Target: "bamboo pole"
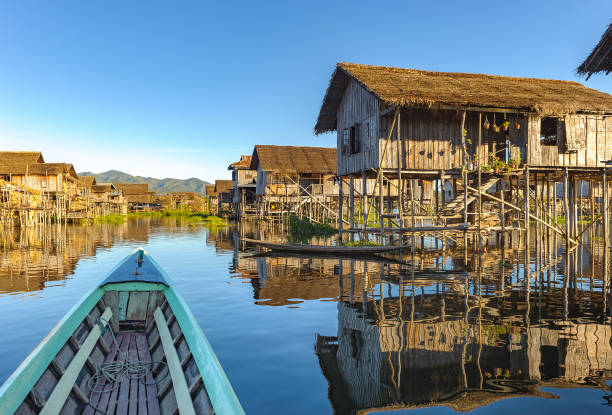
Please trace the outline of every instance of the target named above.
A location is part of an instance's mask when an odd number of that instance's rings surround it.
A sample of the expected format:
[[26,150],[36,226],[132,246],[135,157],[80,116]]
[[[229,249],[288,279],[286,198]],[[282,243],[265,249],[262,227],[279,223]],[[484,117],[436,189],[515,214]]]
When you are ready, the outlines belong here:
[[[523,211],[524,209],[518,207],[507,202],[501,200],[501,199],[494,196],[486,193],[482,193],[482,196],[489,198],[496,201],[500,202],[513,209],[519,211]],[[531,214],[528,214],[527,223],[529,219],[533,219],[538,222],[549,228],[555,232],[564,236],[563,232],[553,227],[535,216]],[[479,190],[471,187],[468,187],[470,191],[479,192]],[[570,238],[571,243],[577,243],[576,241]]]
[[526,245],[528,248],[529,244],[530,226],[530,221],[529,190],[530,185],[529,184],[530,174],[529,167],[530,166],[526,165],[525,170],[525,183],[524,196],[525,202],[524,200],[525,218],[525,231]]
[[[479,112],[478,123],[478,148],[477,171],[478,189],[481,190],[482,184],[481,159],[482,131],[482,114],[483,113]],[[482,209],[482,198],[480,190],[478,194],[478,243],[479,253],[482,248]]]
[[607,170],[605,167],[602,176],[602,197],[603,207],[602,205],[603,213],[602,211],[603,217],[604,249],[607,249],[609,245],[609,231],[608,226],[609,228],[608,209],[608,193]]
[[341,179],[340,181],[339,192],[339,201],[338,199],[339,208],[338,223],[339,239],[338,244],[342,246],[343,236],[343,206],[344,200],[343,187],[343,183]]
[[[355,228],[355,217],[354,190],[355,192],[354,185],[354,178],[352,174],[351,175],[349,179],[349,218],[350,226],[351,228]],[[354,241],[354,234],[351,234],[351,241]]]
[[569,187],[568,178],[568,168],[564,166],[563,173],[563,190],[564,192],[563,197],[565,220],[565,236],[568,242],[567,248],[569,248],[570,232],[569,204],[568,199],[568,185]]

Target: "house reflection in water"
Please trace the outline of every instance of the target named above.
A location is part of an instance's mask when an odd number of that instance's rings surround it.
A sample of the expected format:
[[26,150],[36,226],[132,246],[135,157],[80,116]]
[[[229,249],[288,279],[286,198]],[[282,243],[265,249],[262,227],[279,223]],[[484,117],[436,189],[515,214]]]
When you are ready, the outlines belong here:
[[[541,390],[541,386],[564,387],[594,387],[608,389],[604,381],[611,378],[612,358],[610,325],[595,321],[563,320],[563,307],[546,309],[548,302],[563,296],[562,290],[554,289],[526,296],[518,291],[507,292],[504,296],[494,295],[486,296],[475,294],[479,287],[469,288],[475,281],[434,283],[433,289],[420,290],[408,281],[403,289],[387,281],[381,289],[379,298],[352,304],[345,298],[338,303],[338,330],[336,336],[316,335],[315,350],[322,370],[329,383],[329,397],[337,414],[349,414],[368,409],[383,410],[438,405],[444,405],[460,411],[467,411],[503,398],[521,396],[556,397]],[[384,297],[385,291],[391,291],[391,296]]]
[[[448,251],[422,251],[415,254],[414,269],[402,267],[393,262],[371,262],[322,258],[244,255],[235,245],[234,268],[237,277],[250,280],[256,305],[285,306],[316,299],[337,301],[338,332],[317,334],[314,347],[322,372],[329,384],[329,398],[336,414],[348,414],[443,405],[461,411],[468,411],[501,399],[523,396],[557,398],[541,387],[590,387],[608,390],[605,382],[612,378],[611,332],[607,301],[608,283],[604,276],[604,251],[595,247],[574,250],[567,261],[558,254],[556,243],[537,245],[537,254],[529,260],[530,278],[525,278],[525,255],[520,251],[493,249],[483,256],[464,256]],[[475,272],[478,261],[483,271]]]

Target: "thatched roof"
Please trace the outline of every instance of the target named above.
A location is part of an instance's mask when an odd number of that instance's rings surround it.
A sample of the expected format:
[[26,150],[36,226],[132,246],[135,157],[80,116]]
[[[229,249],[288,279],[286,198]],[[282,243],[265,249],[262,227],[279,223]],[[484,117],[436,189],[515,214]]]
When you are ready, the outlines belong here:
[[124,195],[140,195],[148,193],[148,183],[113,183],[116,189],[121,190]]
[[207,196],[214,196],[215,192],[215,185],[211,184],[207,184],[206,186],[205,184],[205,191]]
[[594,73],[603,72],[610,73],[612,70],[612,24],[610,24],[597,45],[595,47],[586,59],[576,70],[579,75],[586,75],[587,79]]
[[0,151],[0,174],[4,174],[9,175],[9,174],[22,175],[26,173],[27,166],[33,163],[45,163],[41,152],[15,151]]
[[94,185],[96,185],[96,181],[95,176],[78,176],[78,179],[79,181],[83,186],[90,187]]
[[28,175],[39,175],[43,176],[50,175],[55,175],[64,174],[72,177],[76,179],[78,177],[72,164],[68,163],[33,163],[28,165],[27,169]]
[[577,82],[530,78],[524,78],[479,74],[423,71],[419,70],[345,63],[338,63],[332,77],[321,107],[315,129],[317,134],[336,130],[336,113],[350,79],[354,79],[381,101],[389,105],[412,106],[472,107],[505,109],[509,111],[532,112],[550,116],[561,116],[567,114],[580,112],[593,113],[612,113],[612,95],[585,87]]
[[215,193],[219,194],[220,193],[226,193],[230,192],[233,188],[233,181],[231,180],[215,180]]
[[334,174],[337,170],[337,148],[315,147],[287,146],[263,145],[257,145],[254,150],[250,167],[251,170],[256,170],[260,164],[262,170],[277,173],[299,173]]
[[111,183],[99,183],[101,184],[96,184],[91,186],[91,192],[94,193],[102,193],[111,192],[115,190],[116,190],[113,184]]
[[200,193],[191,191],[177,191],[168,193],[168,197],[184,200],[201,200],[202,196]]
[[228,166],[228,170],[248,170],[250,166],[251,162],[251,156],[249,155],[241,155],[241,157],[239,161],[233,163]]

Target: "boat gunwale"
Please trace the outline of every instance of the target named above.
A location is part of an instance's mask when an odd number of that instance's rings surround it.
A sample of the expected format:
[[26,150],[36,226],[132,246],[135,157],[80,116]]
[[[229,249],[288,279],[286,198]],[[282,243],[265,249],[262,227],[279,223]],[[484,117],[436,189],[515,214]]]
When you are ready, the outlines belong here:
[[[131,281],[107,284],[103,286],[97,285],[88,292],[67,312],[0,387],[0,413],[14,413],[24,401],[53,360],[75,331],[107,291],[162,291],[180,326],[201,376],[209,398],[216,413],[231,414],[245,414],[232,386],[202,329],[183,297],[175,290],[173,281],[152,257],[144,249],[143,252],[170,284],[168,286],[158,283]],[[102,282],[142,248],[138,248],[128,255],[100,280]]]
[[149,259],[154,264],[169,283],[164,292],[168,304],[171,308],[180,327],[200,374],[209,398],[216,413],[221,414],[246,414],[230,382],[211,345],[190,308],[183,297],[174,287],[174,282],[150,255]]
[[[0,413],[14,413],[24,401],[53,360],[75,331],[103,296],[104,290],[97,284],[78,301],[77,301],[45,336],[41,341],[19,365],[0,387]],[[105,279],[126,262],[139,249],[136,249],[117,264],[106,274],[101,281]]]

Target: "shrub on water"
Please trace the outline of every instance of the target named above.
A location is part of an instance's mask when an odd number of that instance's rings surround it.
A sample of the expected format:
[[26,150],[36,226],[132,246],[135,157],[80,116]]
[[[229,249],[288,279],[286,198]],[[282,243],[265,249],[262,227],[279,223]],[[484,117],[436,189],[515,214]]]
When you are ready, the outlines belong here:
[[289,232],[292,240],[294,241],[306,243],[313,237],[326,237],[335,235],[337,233],[337,229],[326,223],[315,223],[306,218],[301,219],[296,215],[290,215],[288,221]]

